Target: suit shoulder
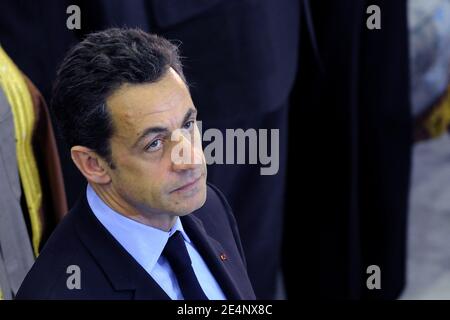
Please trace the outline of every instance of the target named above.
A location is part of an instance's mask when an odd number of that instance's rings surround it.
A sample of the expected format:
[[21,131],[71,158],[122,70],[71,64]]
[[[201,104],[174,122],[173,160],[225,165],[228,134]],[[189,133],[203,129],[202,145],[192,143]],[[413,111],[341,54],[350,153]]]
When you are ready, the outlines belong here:
[[222,193],[218,187],[208,182],[207,185],[207,199],[204,205],[208,208],[222,209],[227,215],[232,214],[232,210],[226,199],[225,195]]
[[225,197],[218,187],[208,182],[207,185],[207,197],[205,202],[203,206],[199,209],[192,213],[206,224],[219,225],[234,225],[235,222],[232,210]]
[[234,239],[239,250],[242,254],[242,248],[237,223],[232,210],[225,196],[218,187],[208,182],[207,199],[203,207],[196,212],[195,214],[203,223],[208,230],[217,235],[223,234]]
[[16,296],[16,299],[51,299],[55,296],[55,292],[62,282],[66,283],[66,279],[69,275],[68,272],[70,265],[76,265],[76,261],[80,261],[82,256],[86,256],[86,251],[79,240],[75,230],[75,216],[76,212],[69,212],[56,228],[48,240],[22,283]]

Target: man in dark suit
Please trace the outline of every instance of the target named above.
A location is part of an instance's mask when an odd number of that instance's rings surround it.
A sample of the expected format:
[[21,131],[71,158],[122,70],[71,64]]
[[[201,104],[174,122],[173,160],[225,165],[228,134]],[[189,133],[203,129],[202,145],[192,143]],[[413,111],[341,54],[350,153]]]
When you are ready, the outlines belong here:
[[246,270],[243,252],[234,218],[224,197],[216,187],[206,184],[206,167],[196,120],[196,111],[183,74],[176,47],[165,39],[134,29],[109,29],[102,32],[92,34],[70,51],[59,69],[55,85],[52,107],[61,130],[70,147],[73,161],[88,182],[86,191],[50,238],[19,290],[17,299],[255,299]]
[[[294,212],[285,215],[287,151],[289,96],[292,91],[297,70],[301,0],[211,0],[207,1],[191,0],[48,0],[46,6],[18,1],[9,1],[0,12],[0,38],[15,60],[48,98],[57,63],[71,43],[79,41],[88,32],[101,30],[114,26],[136,27],[172,40],[179,40],[186,78],[192,83],[191,94],[202,119],[204,132],[210,128],[218,129],[223,132],[227,129],[279,129],[280,136],[279,151],[279,170],[275,175],[260,175],[260,165],[246,164],[211,164],[208,168],[208,179],[225,194],[233,210],[241,232],[243,245],[247,258],[249,274],[258,297],[264,299],[274,299],[279,271],[284,216],[296,216]],[[83,179],[71,161],[70,155],[59,140],[69,206],[73,206],[77,195],[83,187]],[[81,30],[69,30],[65,27],[68,16],[65,9],[72,4],[79,5],[81,12]],[[212,81],[211,70],[221,75]],[[244,191],[246,195],[246,202],[240,199]],[[229,154],[224,149],[224,158]],[[30,49],[34,53],[30,59]]]

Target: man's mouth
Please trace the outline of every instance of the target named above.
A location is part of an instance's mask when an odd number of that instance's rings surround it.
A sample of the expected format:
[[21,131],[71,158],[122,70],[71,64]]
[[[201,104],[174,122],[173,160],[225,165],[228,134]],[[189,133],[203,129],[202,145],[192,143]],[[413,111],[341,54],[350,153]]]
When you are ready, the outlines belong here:
[[185,184],[180,187],[177,188],[172,191],[171,192],[171,193],[175,192],[186,191],[194,187],[200,181],[203,176],[204,175],[200,175],[199,177]]

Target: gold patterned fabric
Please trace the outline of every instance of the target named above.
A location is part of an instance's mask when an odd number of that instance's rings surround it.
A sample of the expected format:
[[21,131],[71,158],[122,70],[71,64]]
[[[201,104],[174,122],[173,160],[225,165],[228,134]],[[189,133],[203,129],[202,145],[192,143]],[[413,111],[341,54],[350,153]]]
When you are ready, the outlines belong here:
[[30,218],[32,235],[32,242],[34,253],[37,257],[42,233],[42,223],[39,217],[39,213],[42,205],[42,193],[36,160],[33,152],[32,141],[35,124],[35,117],[32,98],[24,78],[20,71],[0,46],[0,84],[7,98],[12,110],[14,120],[16,143],[17,162],[21,181]]

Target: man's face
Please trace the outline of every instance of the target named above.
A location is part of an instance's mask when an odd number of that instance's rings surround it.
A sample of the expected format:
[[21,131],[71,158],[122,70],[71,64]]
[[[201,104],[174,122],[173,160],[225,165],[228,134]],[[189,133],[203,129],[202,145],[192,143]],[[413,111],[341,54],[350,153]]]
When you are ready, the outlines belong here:
[[[129,205],[145,214],[162,214],[185,215],[201,207],[206,199],[206,163],[201,145],[200,136],[196,122],[196,111],[186,84],[171,67],[157,83],[122,86],[106,100],[114,124],[114,132],[110,141],[113,161],[115,169],[109,169],[112,191]],[[189,152],[189,162],[174,161],[174,155],[186,156],[185,152]],[[172,132],[180,133],[177,140],[173,141]],[[173,153],[180,148],[184,151]]]

